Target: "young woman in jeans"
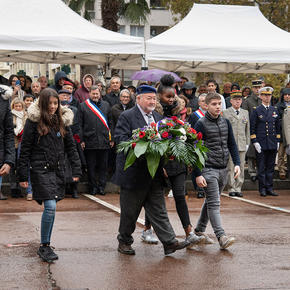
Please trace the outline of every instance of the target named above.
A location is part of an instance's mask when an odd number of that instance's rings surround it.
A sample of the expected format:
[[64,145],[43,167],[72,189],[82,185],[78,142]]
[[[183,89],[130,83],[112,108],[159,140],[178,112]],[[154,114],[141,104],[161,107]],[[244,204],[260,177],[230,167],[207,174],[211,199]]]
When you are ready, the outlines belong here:
[[21,147],[18,170],[20,185],[26,189],[28,186],[28,175],[29,169],[33,193],[33,199],[40,204],[44,203],[44,209],[41,221],[41,244],[37,253],[45,262],[51,262],[59,258],[50,247],[50,240],[55,218],[56,202],[64,198],[65,184],[65,178],[64,174],[65,164],[65,152],[71,164],[73,175],[73,181],[78,181],[81,174],[81,166],[79,158],[71,131],[69,127],[72,123],[73,119],[73,114],[71,110],[60,105],[58,94],[52,89],[47,88],[40,92],[39,99],[28,108],[28,118],[25,125]]

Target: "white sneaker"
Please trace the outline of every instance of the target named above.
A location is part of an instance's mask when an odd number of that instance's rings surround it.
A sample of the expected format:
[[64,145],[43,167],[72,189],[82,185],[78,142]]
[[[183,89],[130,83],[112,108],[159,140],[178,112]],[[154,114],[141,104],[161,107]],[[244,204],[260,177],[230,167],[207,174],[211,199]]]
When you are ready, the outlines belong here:
[[174,191],[170,190],[168,196],[169,197],[173,198],[171,197],[173,197],[173,192]]
[[156,244],[158,243],[158,239],[157,238],[154,234],[152,230],[153,229],[151,229],[145,230],[144,229],[141,235],[141,240],[146,243],[151,244]]
[[191,248],[195,245],[201,244],[205,243],[205,237],[202,235],[199,236],[192,232],[190,232],[190,234],[186,237],[186,241],[187,241],[191,244],[186,248]]
[[213,244],[215,243],[213,239],[211,239],[208,235],[203,232],[196,232],[195,230],[195,234],[198,236],[204,236],[205,240],[202,242],[205,244]]
[[225,235],[221,236],[219,239],[220,249],[225,249],[229,247],[235,242],[235,238],[233,237],[228,237]]
[[28,201],[32,201],[33,199],[32,193],[28,193],[26,197],[27,202]]

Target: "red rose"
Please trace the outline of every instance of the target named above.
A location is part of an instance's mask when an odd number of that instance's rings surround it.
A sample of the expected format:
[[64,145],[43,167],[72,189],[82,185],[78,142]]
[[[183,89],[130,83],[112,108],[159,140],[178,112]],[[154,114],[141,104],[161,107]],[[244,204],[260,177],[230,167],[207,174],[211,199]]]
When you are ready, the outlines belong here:
[[165,124],[170,127],[174,127],[174,125],[173,124],[169,122],[170,123]]
[[153,122],[149,125],[154,128],[155,126],[156,128],[156,123]]
[[203,136],[201,132],[198,132],[197,135],[197,139],[200,140],[201,140]]
[[162,138],[168,138],[169,135],[167,131],[166,131],[161,134]]
[[136,145],[135,141],[133,144],[132,142],[132,149],[134,149]]
[[80,143],[81,140],[80,139],[79,135],[75,134],[73,136],[74,140],[78,143]]
[[169,158],[169,160],[174,160],[175,158],[172,154]]
[[196,134],[197,132],[195,129],[191,128],[191,133]]
[[144,136],[145,138],[146,133],[145,135],[145,132],[141,131],[139,133],[139,137],[141,140]]
[[178,120],[179,119],[175,116],[173,116],[170,118],[174,121]]

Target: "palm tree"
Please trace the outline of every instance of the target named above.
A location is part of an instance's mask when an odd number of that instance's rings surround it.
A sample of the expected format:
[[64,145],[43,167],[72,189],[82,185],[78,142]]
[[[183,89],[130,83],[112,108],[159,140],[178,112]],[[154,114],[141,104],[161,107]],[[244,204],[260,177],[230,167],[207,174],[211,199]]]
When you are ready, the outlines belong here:
[[[107,29],[114,31],[118,31],[118,23],[119,18],[123,18],[131,22],[136,24],[140,24],[146,22],[147,17],[150,13],[150,9],[146,0],[131,0],[128,2],[124,0],[102,0],[101,5],[103,24],[102,26]],[[88,20],[92,20],[89,12],[90,8],[94,6],[95,0],[63,0],[70,8]]]

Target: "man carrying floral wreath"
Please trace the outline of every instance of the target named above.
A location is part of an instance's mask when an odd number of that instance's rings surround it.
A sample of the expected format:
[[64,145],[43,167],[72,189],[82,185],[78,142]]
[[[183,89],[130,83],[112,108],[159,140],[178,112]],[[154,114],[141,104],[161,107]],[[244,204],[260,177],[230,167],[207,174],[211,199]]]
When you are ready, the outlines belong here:
[[[136,251],[131,247],[133,240],[132,235],[135,229],[137,220],[143,206],[158,237],[164,247],[165,256],[190,245],[188,241],[178,242],[173,229],[168,218],[163,192],[163,170],[160,164],[153,179],[146,165],[146,159],[141,157],[131,166],[124,171],[124,166],[127,159],[123,152],[118,154],[116,162],[116,172],[114,178],[115,183],[121,186],[120,197],[120,203],[121,213],[118,238],[119,243],[118,250],[121,254],[134,255]],[[148,126],[152,123],[160,121],[163,117],[155,112],[156,102],[156,91],[154,87],[143,85],[137,89],[137,105],[131,109],[123,112],[120,116],[115,131],[115,139],[116,143],[129,140],[132,136],[132,131],[136,129]],[[142,130],[139,135],[143,132]]]

